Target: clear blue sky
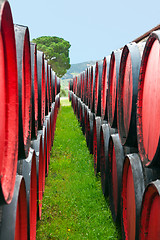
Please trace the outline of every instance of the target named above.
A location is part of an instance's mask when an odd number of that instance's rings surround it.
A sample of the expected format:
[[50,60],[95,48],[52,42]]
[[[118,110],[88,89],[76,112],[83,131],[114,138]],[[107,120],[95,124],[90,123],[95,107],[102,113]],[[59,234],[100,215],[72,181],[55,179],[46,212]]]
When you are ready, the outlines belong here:
[[71,44],[70,54],[71,64],[78,63],[90,60],[99,60],[108,55],[114,50],[124,46],[126,44],[160,23],[160,0],[154,0],[150,1],[144,0],[133,0],[135,1],[117,0],[49,0],[43,1],[39,0],[9,0],[12,12],[14,23],[28,26],[30,31],[30,39],[36,38],[42,36],[55,36],[62,37],[70,42]]

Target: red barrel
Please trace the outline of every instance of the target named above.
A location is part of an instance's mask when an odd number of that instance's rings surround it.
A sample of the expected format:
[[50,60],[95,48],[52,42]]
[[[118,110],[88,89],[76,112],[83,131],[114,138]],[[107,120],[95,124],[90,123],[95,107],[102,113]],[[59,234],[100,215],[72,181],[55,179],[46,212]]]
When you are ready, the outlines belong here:
[[81,99],[84,103],[84,92],[85,78],[85,72],[80,73],[82,74],[82,78],[81,91]]
[[107,112],[107,98],[108,80],[109,66],[110,60],[110,56],[108,56],[104,58],[103,61],[102,79],[101,95],[101,115],[102,119],[108,120],[108,118],[109,117],[105,116]]
[[52,70],[50,65],[48,65],[48,81],[49,95],[49,111],[51,112],[52,96],[51,93],[51,85],[52,87],[51,82],[52,73],[51,72]]
[[28,155],[30,145],[31,137],[31,106],[31,83],[31,65],[30,48],[30,44],[29,31],[27,27],[18,25],[14,25],[15,34],[16,42],[17,57],[18,75],[18,79],[19,101],[19,150],[18,155],[19,159],[26,158]]
[[51,90],[52,102],[55,102],[55,88],[57,84],[57,82],[55,82],[56,78],[56,75],[54,71],[52,69],[51,76]]
[[33,139],[37,137],[38,123],[38,88],[37,71],[37,49],[36,44],[32,43],[30,43],[31,55],[31,68],[32,86],[32,125],[31,138]]
[[19,160],[17,170],[18,174],[23,175],[25,181],[27,197],[27,208],[28,222],[27,227],[28,225],[28,235],[30,239],[35,239],[36,237],[36,233],[37,213],[37,179],[36,164],[36,160],[35,151],[31,148],[30,147],[28,158],[23,160]]
[[5,202],[10,203],[12,199],[14,191],[14,187],[16,175],[18,154],[18,128],[19,118],[18,111],[19,107],[18,98],[18,80],[17,69],[16,48],[14,30],[12,15],[9,3],[6,1],[0,3],[1,14],[0,19],[0,56],[0,64],[1,68],[0,75],[1,80],[0,83],[0,99],[1,119],[0,142],[1,149],[0,154],[0,182],[2,194]]
[[89,68],[87,68],[86,71],[86,80],[85,93],[85,103],[88,107],[89,93]]
[[49,76],[48,73],[49,75],[48,68],[48,64],[47,60],[43,60],[45,61],[45,115],[48,115],[49,111]]
[[60,78],[57,77],[57,94],[61,93],[60,92]]
[[57,109],[56,111],[56,106],[54,102],[52,105],[52,143],[53,145],[55,131],[56,121],[56,113]]
[[90,101],[91,87],[91,67],[92,66],[88,67],[88,88],[87,92],[88,96],[87,94],[88,97],[87,100],[87,105],[90,109]]
[[108,187],[109,189],[108,182],[109,168],[108,159],[108,155],[109,139],[111,135],[111,134],[115,133],[115,129],[111,129],[105,120],[104,122],[103,120],[103,124],[101,125],[100,134],[100,165],[101,179],[101,183],[102,189],[104,196],[108,196]]
[[42,136],[42,154],[43,162],[42,160],[43,164],[43,168],[42,179],[42,189],[44,193],[45,187],[45,176],[47,176],[46,173],[46,164],[45,166],[46,162],[46,154],[47,156],[46,150],[47,152],[46,146],[47,138],[46,133],[46,129],[44,125],[43,128],[43,129],[39,131],[39,134],[43,135]]
[[140,228],[139,239],[144,240],[151,240],[149,239],[159,240],[160,238],[160,193],[160,180],[156,180],[158,181],[151,182],[146,188],[144,193],[143,198],[142,204],[141,211]]
[[90,84],[90,94],[89,99],[90,97],[89,103],[89,107],[92,112],[94,112],[94,101],[95,87],[95,73],[96,65],[92,66],[91,65],[91,69]]
[[45,172],[48,177],[49,164],[50,160],[50,148],[51,144],[50,146],[51,142],[50,127],[50,120],[49,116],[47,117],[45,117],[44,125],[46,129],[46,158],[45,167],[46,171]]
[[122,179],[122,175],[124,159],[124,151],[120,141],[119,136],[118,134],[112,134],[109,140],[108,155],[108,176],[109,194],[110,206],[112,214],[113,219],[115,222],[119,220],[121,215],[120,208],[121,189]]
[[111,127],[116,128],[117,128],[117,91],[119,74],[119,70],[121,55],[122,51],[121,50],[117,50],[112,52],[111,57],[109,68],[108,88],[107,108],[108,122]]
[[144,50],[142,59],[141,64],[139,79],[138,91],[137,106],[137,127],[138,145],[139,153],[143,162],[147,166],[154,164],[159,164],[160,148],[160,126],[159,122],[160,116],[160,96],[159,92],[160,88],[160,76],[159,63],[160,59],[159,55],[160,47],[160,31],[152,33],[149,37],[146,43]]
[[85,70],[84,75],[84,79],[83,92],[83,101],[86,105],[87,90],[87,78],[88,78],[87,74],[87,70]]
[[94,117],[93,113],[89,110],[88,113],[88,147],[91,154],[93,154],[93,121]]
[[85,115],[86,120],[85,131],[87,146],[88,146],[89,150],[91,150],[90,147],[92,141],[92,150],[93,148],[93,116],[92,119],[92,123],[91,120],[91,112],[89,108],[87,106],[85,114],[86,116]]
[[134,153],[126,155],[123,166],[122,188],[121,194],[121,198],[122,224],[122,231],[123,239],[138,239],[139,235],[140,221],[140,213],[142,201],[143,194],[146,186],[151,182],[157,179],[160,175],[160,169],[158,168],[149,168],[143,167],[143,165],[141,159],[140,159],[138,154]]
[[93,147],[94,163],[94,171],[96,176],[99,171],[100,173],[100,134],[101,122],[101,118],[99,117],[95,117],[94,115],[93,126]]
[[52,103],[51,114],[51,146],[53,146],[54,134],[54,115],[55,107],[55,103]]
[[1,214],[0,235],[0,239],[7,239],[26,240],[28,239],[27,230],[27,202],[26,191],[25,182],[23,177],[19,175],[16,175],[16,178],[14,192],[12,201],[8,206],[7,204],[1,205]]
[[137,140],[136,117],[137,98],[138,88],[138,82],[141,59],[140,51],[136,43],[130,43],[123,48],[120,65],[119,76],[118,86],[117,107],[117,119],[118,131],[122,145],[124,145],[132,147],[136,147],[137,145]]
[[45,80],[45,74],[44,57],[44,53],[40,51],[37,51],[37,65],[38,81],[38,129],[41,130],[42,128],[45,116],[45,85],[46,87]]
[[88,125],[87,120],[88,120],[87,117],[88,111],[88,107],[89,106],[85,105],[84,112],[84,118],[85,132],[86,141],[88,136],[87,135],[87,123]]
[[85,134],[85,105],[83,102],[82,104],[80,112],[81,111],[80,115],[81,113],[81,125],[83,134]]
[[36,158],[36,162],[37,180],[37,218],[40,219],[41,219],[42,209],[43,186],[43,181],[44,181],[43,177],[45,176],[45,163],[43,157],[42,139],[42,135],[41,134],[43,130],[39,131],[38,130],[37,140],[32,141],[31,147],[35,150]]
[[101,116],[101,97],[102,81],[102,73],[103,65],[103,61],[98,61],[100,62],[96,62],[95,77],[95,84],[94,99],[94,108],[96,116]]
[[138,154],[130,154],[125,157],[123,170],[122,185],[121,199],[122,207],[121,212],[122,210],[122,233],[123,239],[127,239],[132,240],[138,239],[139,235],[139,228],[140,210],[142,201],[142,197],[145,189],[145,183],[142,164]]

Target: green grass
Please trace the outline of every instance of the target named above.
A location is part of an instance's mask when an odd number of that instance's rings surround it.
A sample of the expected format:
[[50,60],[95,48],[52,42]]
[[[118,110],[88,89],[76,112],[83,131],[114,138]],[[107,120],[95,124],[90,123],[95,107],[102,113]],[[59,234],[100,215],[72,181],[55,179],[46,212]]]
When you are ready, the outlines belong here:
[[97,240],[106,239],[120,239],[118,232],[113,222],[109,208],[102,194],[100,180],[94,176],[93,161],[93,156],[89,154],[86,144],[85,138],[83,135],[78,122],[72,110],[71,106],[63,106],[68,102],[64,99],[58,116],[55,135],[54,144],[52,150],[48,176],[46,180],[45,192],[43,198],[43,205],[42,220],[37,223],[37,239],[42,240],[48,239],[65,240],[69,239],[78,240],[86,239],[90,240],[99,239]]

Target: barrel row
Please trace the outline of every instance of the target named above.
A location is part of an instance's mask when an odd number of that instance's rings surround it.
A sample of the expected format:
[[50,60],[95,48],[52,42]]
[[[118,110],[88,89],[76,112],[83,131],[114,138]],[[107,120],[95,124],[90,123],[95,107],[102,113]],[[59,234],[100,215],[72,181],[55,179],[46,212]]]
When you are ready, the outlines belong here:
[[48,174],[51,148],[53,144],[57,116],[60,105],[60,80],[45,59],[43,52],[37,50],[36,44],[30,42],[29,30],[27,26],[13,24],[12,13],[8,1],[0,1],[0,7],[1,11],[0,22],[0,63],[1,67],[0,76],[0,97],[1,117],[0,140],[1,145],[0,158],[0,239],[36,239],[36,228],[37,220],[41,219],[42,209],[42,200],[45,187],[45,178]]
[[121,225],[122,235],[122,239],[159,239],[160,235],[160,216],[158,210],[160,206],[159,198],[160,184],[160,123],[160,102],[159,95],[160,79],[159,68],[160,32],[159,30],[150,34],[146,41],[137,44],[133,42],[126,45],[121,49],[113,51],[109,57],[105,57],[102,61],[97,61],[95,66],[92,66],[69,82],[69,99],[72,103],[72,107],[79,121],[86,138],[87,145],[90,151],[94,156],[94,167],[95,175],[100,172],[101,180],[102,190],[105,197],[109,197],[110,207],[114,221]]

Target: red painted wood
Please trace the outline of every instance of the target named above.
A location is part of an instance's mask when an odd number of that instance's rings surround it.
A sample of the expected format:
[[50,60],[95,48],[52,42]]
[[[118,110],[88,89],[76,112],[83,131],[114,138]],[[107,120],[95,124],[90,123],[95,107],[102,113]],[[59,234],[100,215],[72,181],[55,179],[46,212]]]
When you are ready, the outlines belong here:
[[23,178],[20,184],[18,199],[17,203],[16,214],[15,230],[15,234],[14,238],[15,240],[19,240],[23,239],[26,240],[28,239],[27,234],[27,206],[26,191],[24,179]]
[[0,8],[1,13],[0,20],[0,80],[0,104],[1,114],[0,137],[0,144],[1,148],[0,155],[0,182],[3,196],[6,202],[9,203],[11,202],[13,196],[15,180],[17,167],[18,151],[18,124],[19,120],[18,111],[19,107],[18,100],[18,78],[17,71],[16,48],[14,31],[12,15],[9,3],[5,1],[0,4]]
[[36,160],[35,151],[34,153],[33,151],[31,159],[32,158],[31,172],[30,183],[30,192],[29,209],[29,221],[30,227],[29,225],[30,231],[30,239],[35,239],[36,237],[36,232],[37,214],[37,181],[36,164]]
[[102,83],[101,94],[101,115],[102,119],[104,118],[106,107],[106,97],[108,85],[107,72],[107,67],[108,67],[107,65],[106,58],[104,58],[103,63],[102,79]]
[[146,189],[143,197],[142,208],[141,212],[140,231],[140,239],[143,240],[147,240],[151,239],[158,240],[160,239],[160,217],[159,219],[160,213],[160,182],[158,179],[157,181],[150,183]]
[[137,124],[138,146],[140,155],[142,160],[146,166],[148,166],[153,163],[159,162],[159,156],[158,152],[160,151],[160,126],[159,122],[160,116],[160,104],[159,106],[160,98],[160,71],[159,67],[160,63],[160,44],[159,40],[158,35],[152,33],[151,35],[146,43],[142,60],[140,71],[139,87],[137,103]]

